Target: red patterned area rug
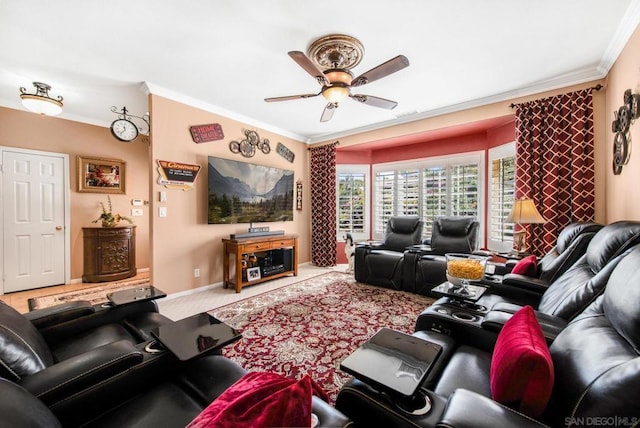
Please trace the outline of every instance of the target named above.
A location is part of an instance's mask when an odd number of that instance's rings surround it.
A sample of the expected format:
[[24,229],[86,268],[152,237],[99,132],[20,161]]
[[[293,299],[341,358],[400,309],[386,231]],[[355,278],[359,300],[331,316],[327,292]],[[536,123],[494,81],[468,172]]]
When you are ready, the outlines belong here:
[[113,292],[145,285],[149,285],[149,278],[143,278],[141,279],[127,279],[94,286],[87,286],[87,288],[73,291],[59,293],[38,297],[28,299],[29,310],[41,309],[47,307],[71,301],[83,300],[88,301],[92,304],[97,304],[107,302],[107,294]]
[[338,272],[331,272],[213,310],[209,314],[242,331],[243,339],[223,349],[223,354],[237,362],[249,371],[264,371],[275,372],[291,378],[299,379],[305,374],[309,374],[328,394],[333,405],[340,387],[351,377],[338,369],[340,362],[382,327],[387,327],[412,334],[418,314],[432,303],[433,299],[424,296],[357,283],[352,276]]

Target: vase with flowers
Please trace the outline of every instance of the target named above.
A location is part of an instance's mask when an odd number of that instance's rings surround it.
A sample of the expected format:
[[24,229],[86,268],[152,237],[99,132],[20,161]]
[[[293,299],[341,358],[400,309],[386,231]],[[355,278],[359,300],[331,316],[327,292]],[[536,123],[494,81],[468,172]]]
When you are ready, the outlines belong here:
[[100,202],[100,204],[102,211],[99,217],[91,222],[96,223],[101,222],[102,227],[113,227],[117,226],[120,221],[125,221],[132,225],[133,221],[129,217],[123,216],[119,214],[113,214],[112,204],[111,201],[110,196],[107,196],[108,200],[108,211],[103,202]]

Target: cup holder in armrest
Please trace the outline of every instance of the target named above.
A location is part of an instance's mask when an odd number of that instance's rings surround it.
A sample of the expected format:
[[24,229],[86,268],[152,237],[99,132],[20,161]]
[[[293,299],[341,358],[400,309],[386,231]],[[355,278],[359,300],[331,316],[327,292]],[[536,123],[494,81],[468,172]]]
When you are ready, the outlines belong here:
[[394,402],[397,408],[406,413],[412,415],[421,416],[426,414],[430,412],[432,407],[431,401],[427,395],[420,391],[412,397],[395,397]]
[[488,312],[488,308],[486,306],[475,303],[462,300],[454,299],[449,299],[448,303],[452,306],[454,306],[462,309],[485,313]]
[[144,348],[145,352],[146,352],[150,354],[158,354],[166,351],[166,348],[161,344],[157,341],[150,341]]
[[474,322],[478,320],[478,316],[465,312],[452,312],[451,315],[454,318],[458,320],[469,322]]
[[105,308],[111,308],[115,306],[110,302],[105,302],[100,305],[100,307]]

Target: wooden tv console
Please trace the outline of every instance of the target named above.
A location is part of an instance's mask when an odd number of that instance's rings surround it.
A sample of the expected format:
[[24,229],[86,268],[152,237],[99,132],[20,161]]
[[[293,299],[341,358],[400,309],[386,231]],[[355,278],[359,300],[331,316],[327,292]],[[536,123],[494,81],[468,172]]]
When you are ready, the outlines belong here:
[[[243,286],[256,284],[289,275],[298,276],[298,260],[297,235],[271,235],[269,236],[261,236],[237,239],[222,239],[223,245],[223,287],[226,288],[234,284],[236,293],[240,293]],[[243,273],[246,275],[248,267],[242,264],[245,255],[263,253],[272,250],[286,249],[288,248],[292,250],[292,259],[290,269],[253,280],[243,279]],[[230,257],[234,253],[235,267],[235,278],[230,279]]]

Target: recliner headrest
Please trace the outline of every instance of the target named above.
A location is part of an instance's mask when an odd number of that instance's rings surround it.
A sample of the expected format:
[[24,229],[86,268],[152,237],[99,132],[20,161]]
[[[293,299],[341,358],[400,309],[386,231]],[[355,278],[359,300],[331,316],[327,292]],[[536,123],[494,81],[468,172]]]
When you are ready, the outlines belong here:
[[640,221],[618,221],[605,226],[594,236],[589,245],[585,254],[588,263],[594,272],[598,272],[611,260],[633,246],[640,243]]
[[389,218],[389,225],[392,231],[398,233],[410,233],[414,231],[418,226],[420,221],[418,217],[408,216],[398,216]]
[[53,364],[53,357],[43,337],[31,322],[12,307],[0,300],[0,376],[13,380],[17,380],[25,376],[36,373]]
[[590,222],[583,223],[579,222],[577,223],[573,223],[564,228],[557,237],[556,245],[556,249],[558,253],[564,252],[576,238],[585,233],[596,233],[603,228],[603,225]]
[[468,235],[470,229],[476,220],[474,217],[440,217],[435,220],[435,223],[441,233],[442,234],[448,236],[464,236]]
[[622,259],[615,268],[610,277],[604,292],[603,303],[603,310],[608,320],[621,336],[625,338],[636,350],[640,350],[640,310],[638,310],[638,302],[640,302],[640,268],[640,246],[635,246]]

